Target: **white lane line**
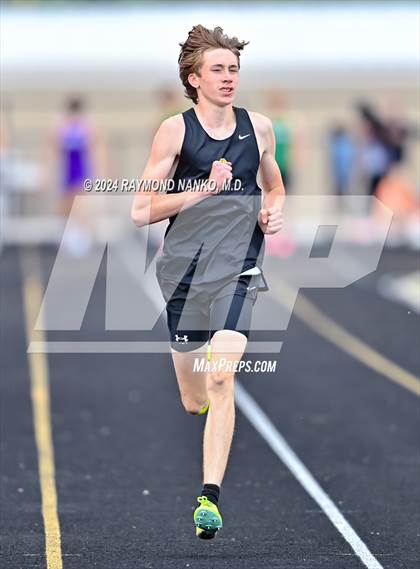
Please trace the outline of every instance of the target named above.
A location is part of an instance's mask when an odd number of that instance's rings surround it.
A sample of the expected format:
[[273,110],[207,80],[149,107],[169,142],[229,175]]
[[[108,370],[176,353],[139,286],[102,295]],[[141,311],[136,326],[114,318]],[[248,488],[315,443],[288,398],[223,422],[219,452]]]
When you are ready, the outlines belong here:
[[235,394],[238,407],[274,452],[287,467],[317,504],[348,543],[356,554],[368,569],[383,569],[383,567],[372,554],[341,513],[334,503],[322,488],[275,427],[268,417],[237,380]]
[[[408,271],[401,275],[394,275],[386,273],[379,276],[374,283],[360,279],[350,285],[376,295],[381,298],[403,306],[406,305],[420,315],[420,271]],[[343,251],[340,258],[345,262],[338,266],[332,268],[339,274],[351,278],[355,274],[361,274],[363,270],[363,264],[357,260],[357,255],[352,255]],[[374,274],[371,271],[370,275]]]
[[377,284],[377,289],[381,296],[387,299],[406,306],[414,311],[418,314],[420,314],[420,270],[400,275],[384,274],[379,277]]

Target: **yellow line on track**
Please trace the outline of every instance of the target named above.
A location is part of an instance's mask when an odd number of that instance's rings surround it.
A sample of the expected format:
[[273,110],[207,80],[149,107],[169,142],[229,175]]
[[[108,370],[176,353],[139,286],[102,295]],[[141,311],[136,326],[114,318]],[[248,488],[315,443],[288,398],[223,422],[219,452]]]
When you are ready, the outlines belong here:
[[410,372],[395,363],[359,339],[326,315],[301,293],[293,307],[295,298],[294,289],[284,282],[277,281],[270,284],[270,288],[276,300],[292,308],[295,315],[309,327],[321,336],[335,345],[348,354],[388,379],[420,397],[420,379]]
[[[54,453],[52,435],[50,409],[49,383],[48,364],[46,354],[33,352],[27,354],[28,358],[35,438],[38,456],[38,463],[42,504],[42,513],[44,525],[46,561],[47,569],[62,569],[63,565],[62,561],[61,538],[57,507],[57,494],[55,478]],[[40,281],[34,276],[25,277],[25,265],[23,291],[25,310],[25,321],[28,346],[33,340],[44,341],[44,332],[33,329],[37,318],[42,299],[42,291]]]

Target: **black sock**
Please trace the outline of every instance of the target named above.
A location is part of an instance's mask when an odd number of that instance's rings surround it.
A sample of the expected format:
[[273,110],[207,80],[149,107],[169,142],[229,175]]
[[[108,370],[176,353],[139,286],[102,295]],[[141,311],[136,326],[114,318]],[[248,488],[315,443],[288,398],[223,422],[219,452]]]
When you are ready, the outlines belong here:
[[218,485],[212,484],[204,484],[201,495],[207,497],[209,501],[211,501],[213,504],[218,505],[218,503],[220,492],[220,488]]

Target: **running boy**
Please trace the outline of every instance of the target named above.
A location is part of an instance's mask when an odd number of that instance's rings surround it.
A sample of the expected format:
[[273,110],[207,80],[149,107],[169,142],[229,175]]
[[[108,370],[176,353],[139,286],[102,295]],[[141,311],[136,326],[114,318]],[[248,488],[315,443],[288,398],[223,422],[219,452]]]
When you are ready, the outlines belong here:
[[[271,121],[263,115],[232,106],[239,82],[240,52],[247,43],[226,35],[220,27],[210,30],[198,24],[190,31],[179,55],[179,73],[187,96],[195,104],[191,109],[164,120],[154,138],[150,156],[142,176],[144,180],[172,180],[173,184],[169,192],[137,193],[132,204],[132,220],[139,227],[169,218],[162,255],[157,264],[157,277],[165,300],[172,355],[182,402],[188,414],[203,414],[208,410],[203,443],[203,487],[194,516],[196,535],[203,539],[211,539],[222,526],[222,518],[218,509],[219,494],[230,450],[235,420],[233,363],[241,360],[246,346],[253,306],[264,281],[261,268],[263,255],[264,235],[278,232],[282,226],[282,208],[285,192],[280,172],[275,159],[275,141]],[[205,353],[207,342],[210,346],[214,372],[194,371],[194,359]],[[188,191],[192,182],[200,182],[200,191]],[[222,359],[227,362],[226,367],[214,365]],[[257,185],[257,172],[260,176],[262,189]]]

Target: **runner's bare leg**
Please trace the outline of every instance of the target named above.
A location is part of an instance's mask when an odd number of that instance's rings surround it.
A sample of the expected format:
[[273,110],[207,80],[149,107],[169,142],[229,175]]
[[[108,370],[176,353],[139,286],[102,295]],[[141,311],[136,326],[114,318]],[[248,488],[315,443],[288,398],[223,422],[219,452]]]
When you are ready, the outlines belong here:
[[207,350],[207,343],[197,349],[187,352],[179,352],[171,349],[178,384],[182,403],[186,411],[191,414],[196,414],[208,403],[209,399],[207,391],[207,372],[203,371],[194,371],[194,359],[199,358],[205,358]]
[[246,336],[236,331],[226,330],[220,330],[213,335],[211,343],[212,349],[212,357],[211,362],[218,366],[218,363],[222,358],[226,360],[226,365],[217,370],[209,373],[207,379],[207,391],[210,403],[204,434],[203,445],[203,483],[221,485],[225,471],[232,441],[235,420],[234,385],[234,372],[232,371],[234,362],[240,361],[245,350],[247,340]]

